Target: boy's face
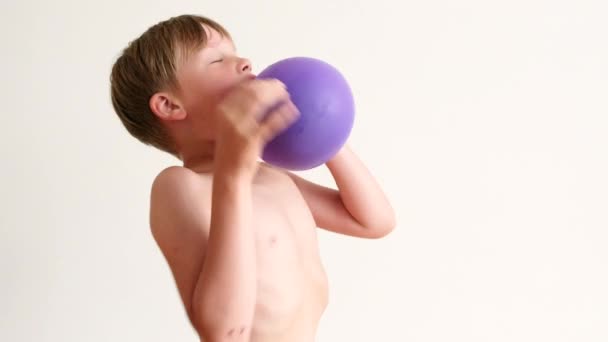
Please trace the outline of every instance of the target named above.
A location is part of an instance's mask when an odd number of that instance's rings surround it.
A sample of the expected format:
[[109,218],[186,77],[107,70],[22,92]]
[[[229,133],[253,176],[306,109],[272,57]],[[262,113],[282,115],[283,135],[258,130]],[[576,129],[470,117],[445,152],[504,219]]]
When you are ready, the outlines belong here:
[[213,109],[228,91],[240,83],[255,78],[249,60],[237,56],[234,44],[229,38],[223,37],[217,31],[205,26],[205,30],[208,38],[206,46],[192,55],[177,71],[177,80],[180,86],[180,99],[194,125],[205,130],[199,132],[213,135],[214,127]]

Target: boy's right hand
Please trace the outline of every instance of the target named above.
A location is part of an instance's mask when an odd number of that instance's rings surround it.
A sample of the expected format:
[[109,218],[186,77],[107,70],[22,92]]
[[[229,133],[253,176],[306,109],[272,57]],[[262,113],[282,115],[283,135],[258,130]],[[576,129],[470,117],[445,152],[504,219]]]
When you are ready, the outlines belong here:
[[228,94],[217,107],[217,113],[216,166],[223,172],[244,172],[251,177],[256,173],[258,163],[257,159],[260,155],[265,144],[291,125],[299,117],[299,112],[292,102],[284,84],[277,80],[251,80],[239,85]]

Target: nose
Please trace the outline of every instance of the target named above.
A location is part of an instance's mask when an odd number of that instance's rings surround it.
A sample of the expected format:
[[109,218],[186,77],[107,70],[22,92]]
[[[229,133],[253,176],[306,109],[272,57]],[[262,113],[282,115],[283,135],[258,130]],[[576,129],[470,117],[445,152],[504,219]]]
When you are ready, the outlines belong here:
[[242,73],[251,72],[252,72],[252,66],[250,60],[245,58],[241,58],[237,64],[237,70]]

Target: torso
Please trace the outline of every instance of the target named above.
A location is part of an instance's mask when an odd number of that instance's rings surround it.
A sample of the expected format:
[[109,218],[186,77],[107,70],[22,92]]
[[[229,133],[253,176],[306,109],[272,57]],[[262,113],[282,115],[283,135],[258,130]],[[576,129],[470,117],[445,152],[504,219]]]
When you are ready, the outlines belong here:
[[[276,342],[314,342],[319,320],[328,303],[328,285],[326,275],[320,259],[318,247],[315,222],[301,194],[288,175],[261,164],[258,174],[253,182],[253,210],[256,235],[257,267],[257,302],[251,332],[251,341]],[[190,302],[190,293],[202,259],[192,264],[192,274],[176,276],[177,285],[184,303]],[[200,175],[200,183],[208,183],[213,179],[208,175]],[[203,188],[211,189],[208,185]]]
[[254,183],[253,204],[257,235],[258,289],[257,305],[253,326],[252,341],[313,341],[319,319],[327,304],[327,280],[319,255],[315,222],[303,198],[290,178],[278,171],[263,167]]

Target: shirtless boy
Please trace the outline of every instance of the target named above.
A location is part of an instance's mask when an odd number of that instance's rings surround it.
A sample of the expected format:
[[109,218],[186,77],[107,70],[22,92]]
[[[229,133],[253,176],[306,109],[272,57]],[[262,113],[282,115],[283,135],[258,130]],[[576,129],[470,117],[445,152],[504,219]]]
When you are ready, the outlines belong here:
[[202,341],[313,342],[328,299],[328,283],[319,255],[316,232],[317,227],[341,234],[363,238],[381,238],[395,227],[395,214],[384,193],[364,165],[347,145],[325,165],[333,176],[337,189],[328,188],[308,181],[290,172],[262,163],[259,158],[265,144],[297,119],[298,113],[283,84],[276,80],[256,80],[248,59],[239,57],[229,33],[216,22],[205,17],[185,15],[159,22],[129,44],[113,66],[111,77],[111,92],[114,109],[128,131],[139,140],[177,157],[184,164],[163,169],[154,180],[151,191],[150,223],[152,234],[169,265],[189,319]]

